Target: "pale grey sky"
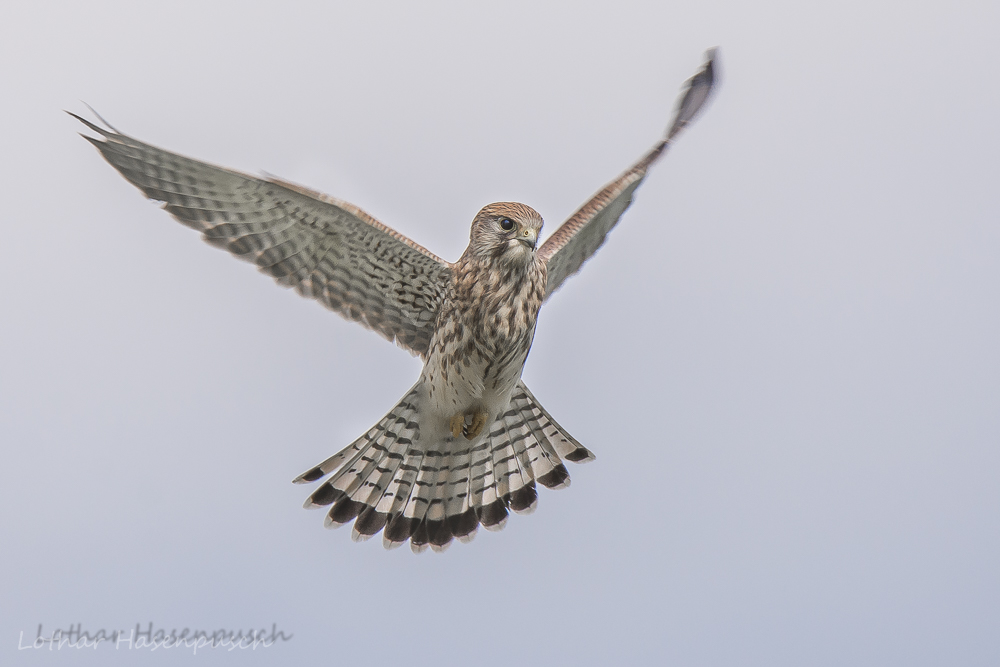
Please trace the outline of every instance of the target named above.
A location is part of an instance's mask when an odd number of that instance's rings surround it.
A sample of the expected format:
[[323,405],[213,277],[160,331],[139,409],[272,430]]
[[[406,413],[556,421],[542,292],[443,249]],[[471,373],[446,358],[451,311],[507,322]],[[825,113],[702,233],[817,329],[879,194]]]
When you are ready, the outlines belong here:
[[[295,638],[265,650],[199,654],[202,664],[391,664],[994,665],[1000,662],[1000,130],[1000,5],[994,2],[507,3],[491,8],[470,3],[6,3],[0,13],[4,259],[0,268],[0,429],[6,463],[1,469],[0,650],[4,664],[189,664],[191,651],[18,651],[18,636],[81,622],[85,629],[279,626]],[[521,200],[542,212],[548,232],[650,146],[664,129],[680,85],[718,44],[723,81],[713,104],[652,172],[606,247],[544,307],[524,377],[542,404],[599,458],[571,469],[572,488],[541,492],[538,511],[441,554],[383,550],[379,540],[354,545],[348,529],[327,532],[290,479],[363,432],[405,392],[419,372],[419,361],[205,244],[129,186],[83,139],[63,108],[86,114],[85,100],[123,131],[168,149],[245,171],[273,173],[355,203],[450,261],[462,253],[474,212],[492,200]]]

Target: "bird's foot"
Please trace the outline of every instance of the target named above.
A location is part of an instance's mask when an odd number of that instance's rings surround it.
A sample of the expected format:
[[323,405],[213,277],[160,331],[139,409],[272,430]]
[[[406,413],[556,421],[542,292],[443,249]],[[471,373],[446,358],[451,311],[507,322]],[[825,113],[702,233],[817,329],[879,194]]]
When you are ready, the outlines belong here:
[[454,415],[451,417],[449,426],[453,437],[458,438],[463,433],[465,418],[464,414],[459,413]]
[[469,441],[479,436],[487,422],[488,414],[482,411],[477,411],[471,416],[473,417],[472,424],[465,430],[465,436]]
[[[486,412],[480,411],[463,414],[461,413],[451,416],[449,423],[449,428],[453,437],[457,438],[464,434],[467,440],[471,440],[479,436],[482,432],[487,423],[489,415]],[[471,424],[466,426],[465,421],[471,416]]]

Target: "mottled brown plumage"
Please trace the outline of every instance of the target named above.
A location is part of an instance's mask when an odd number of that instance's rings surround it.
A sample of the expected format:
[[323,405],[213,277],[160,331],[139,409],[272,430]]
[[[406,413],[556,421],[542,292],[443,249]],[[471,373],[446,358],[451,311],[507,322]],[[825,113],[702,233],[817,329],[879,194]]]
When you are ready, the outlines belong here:
[[534,209],[519,203],[494,203],[483,208],[473,220],[468,248],[452,265],[350,204],[283,181],[262,179],[176,155],[78,118],[103,139],[88,137],[115,169],[184,224],[199,230],[207,241],[253,263],[283,284],[374,330],[424,359],[422,375],[400,402],[363,436],[293,481],[309,483],[330,475],[307,499],[306,507],[329,507],[325,524],[332,527],[354,521],[354,539],[365,539],[381,531],[387,548],[409,541],[414,550],[445,548],[453,539],[470,540],[479,525],[495,531],[505,524],[509,511],[531,512],[537,503],[536,481],[552,489],[568,486],[570,477],[561,459],[580,463],[594,458],[543,409],[520,380],[542,303],[597,250],[627,207],[650,166],[663,155],[673,139],[697,114],[713,87],[713,49],[703,70],[689,81],[666,137],[626,172],[595,195],[536,250],[543,219]]
[[[537,315],[545,293],[546,268],[533,249],[542,226],[541,216],[531,208],[518,203],[497,203],[485,206],[473,220],[469,246],[452,268],[452,283],[442,303],[421,380],[427,385],[429,406],[435,413],[456,416],[476,420],[476,415],[484,415],[488,424],[505,409],[514,386],[519,378],[532,341]],[[466,435],[479,435],[469,429],[466,425]]]

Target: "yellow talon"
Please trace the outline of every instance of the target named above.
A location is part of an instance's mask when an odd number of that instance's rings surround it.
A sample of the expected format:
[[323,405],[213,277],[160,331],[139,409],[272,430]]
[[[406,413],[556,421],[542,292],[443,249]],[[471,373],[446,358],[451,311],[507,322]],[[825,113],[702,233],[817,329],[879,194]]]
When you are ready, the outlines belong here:
[[463,433],[465,417],[463,414],[456,414],[450,418],[450,428],[452,435],[456,438]]
[[479,436],[487,422],[488,414],[485,412],[480,411],[473,414],[473,419],[472,423],[465,432],[465,436],[469,441]]

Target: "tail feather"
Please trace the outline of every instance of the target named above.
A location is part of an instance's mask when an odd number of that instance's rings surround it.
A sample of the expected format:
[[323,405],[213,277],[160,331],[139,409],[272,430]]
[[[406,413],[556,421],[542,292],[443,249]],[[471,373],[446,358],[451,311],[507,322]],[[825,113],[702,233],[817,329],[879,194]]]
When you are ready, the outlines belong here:
[[305,507],[331,506],[324,523],[332,528],[353,521],[352,538],[362,541],[382,531],[384,547],[393,548],[409,540],[415,553],[430,547],[436,551],[445,550],[454,538],[469,542],[481,524],[490,531],[503,528],[510,512],[529,513],[537,506],[536,481],[552,489],[569,486],[569,475],[562,461],[591,461],[595,456],[570,436],[538,403],[522,382],[514,390],[508,410],[498,418],[484,436],[472,441],[434,433],[427,427],[421,440],[419,386],[415,387],[365,435],[294,480],[297,484],[331,476],[309,496]]
[[504,417],[504,430],[510,449],[514,452],[514,457],[511,461],[511,472],[509,480],[510,495],[507,501],[508,507],[515,512],[529,514],[537,507],[537,492],[524,440],[530,436],[530,431],[518,417]]
[[[419,439],[419,427],[416,421],[416,411],[412,391],[388,413],[367,433],[346,448],[312,470],[300,476],[296,481],[307,479],[311,473],[329,466],[331,461],[339,463],[339,469],[308,498],[306,508],[332,505],[325,520],[326,527],[336,527],[350,522],[367,509],[371,497],[381,494],[384,475],[395,463],[403,460],[407,448],[415,440]],[[362,526],[354,526],[359,534],[375,534],[361,532],[362,527],[376,517],[370,517]]]
[[317,480],[332,472],[341,466],[344,462],[358,453],[363,446],[367,445],[368,439],[378,427],[376,426],[370,432],[347,447],[335,454],[318,465],[296,477],[292,482],[298,484],[312,482]]
[[450,541],[450,534],[446,536],[441,534],[446,531],[444,507],[445,500],[444,493],[447,479],[453,463],[458,464],[460,460],[443,453],[438,460],[438,464],[434,472],[430,486],[426,495],[427,502],[423,517],[411,538],[411,548],[416,554],[430,546],[438,550]]
[[412,534],[413,530],[412,519],[402,514],[408,503],[423,461],[423,452],[415,448],[400,466],[378,507],[388,515],[388,519],[383,536],[383,544],[387,549],[401,546]]
[[[445,455],[436,447],[434,450],[424,452],[424,456],[410,492],[409,497],[401,513],[401,519],[408,520],[409,534],[405,535],[411,540],[411,548],[415,553],[426,549],[430,541],[427,524],[425,519],[436,490],[439,471]],[[401,531],[406,524],[400,523]]]
[[[540,483],[549,488],[560,489],[569,486],[570,482],[569,474],[561,460],[551,440],[559,436],[559,429],[550,423],[544,423],[539,418],[541,414],[532,401],[522,394],[513,398],[511,402],[511,410],[507,413],[517,412],[530,435],[527,451],[533,476]],[[549,433],[544,429],[548,425]]]
[[493,453],[494,471],[495,470],[497,495],[504,500],[505,505],[512,491],[520,487],[520,479],[514,480],[514,489],[511,488],[511,479],[516,469],[516,455],[509,437],[502,423],[490,433],[491,448]]
[[[455,469],[462,467],[462,459],[454,457],[438,471],[435,483],[434,496],[429,506],[424,520],[427,530],[428,543],[434,551],[442,551],[448,547],[452,539],[451,531],[447,521],[446,506],[449,499],[446,494],[449,488],[449,481]],[[411,537],[411,547],[416,545]]]
[[464,542],[471,541],[475,534],[479,523],[479,519],[471,505],[472,487],[472,472],[475,449],[486,450],[486,443],[481,443],[474,447],[470,447],[462,462],[452,467],[444,493],[446,500],[444,508],[447,524],[450,535]]
[[[384,432],[394,430],[389,428],[390,424],[397,425],[411,426],[406,435],[412,440],[419,437],[419,430],[416,424],[417,408],[414,401],[417,391],[415,386],[398,404],[364,435],[346,447],[316,466],[295,478],[292,483],[305,483],[315,481],[336,470],[343,467],[346,461],[356,459],[372,442],[377,437]],[[397,433],[392,435],[399,437]]]
[[497,479],[492,449],[488,440],[484,440],[473,456],[474,471],[471,504],[476,513],[478,521],[488,530],[498,530],[502,528],[507,516],[506,508],[500,499],[497,492]]
[[[382,463],[376,470],[378,475],[376,480],[374,473],[365,483],[372,488],[364,502],[366,507],[359,515],[353,527],[352,538],[356,541],[366,540],[386,527],[392,517],[392,507],[398,500],[397,495],[405,490],[407,496],[412,485],[412,474],[408,478],[410,466],[406,463],[407,458],[415,455],[411,442],[397,442],[400,446],[393,449]],[[386,543],[386,548],[391,548],[391,544]]]
[[341,491],[344,495],[336,501],[328,514],[326,522],[327,527],[337,527],[353,520],[366,508],[365,501],[372,489],[366,485],[366,481],[375,471],[383,457],[389,453],[389,449],[383,444],[387,439],[384,435],[380,435],[368,444],[368,446],[330,480],[328,484]]
[[352,500],[362,504],[363,508],[353,526],[352,537],[355,541],[363,541],[378,533],[388,521],[388,515],[376,510],[404,458],[409,443],[398,437],[389,447],[384,458],[380,460],[352,496]]
[[525,410],[533,416],[543,431],[546,442],[550,443],[558,456],[575,463],[589,462],[595,459],[595,455],[582,445],[562,428],[541,405],[527,388],[522,381],[518,383],[515,394],[521,393],[527,402]]
[[[398,449],[400,445],[393,440],[388,447],[375,441],[366,448],[356,461],[344,466],[346,473],[337,473],[327,484],[344,494],[334,503],[325,520],[325,527],[338,527],[352,521],[368,508],[367,500],[373,492],[371,484],[375,484],[374,477],[381,474],[377,471],[380,463],[393,454],[399,456]],[[360,528],[355,523],[355,531],[361,536]],[[395,453],[391,448],[396,449]]]

